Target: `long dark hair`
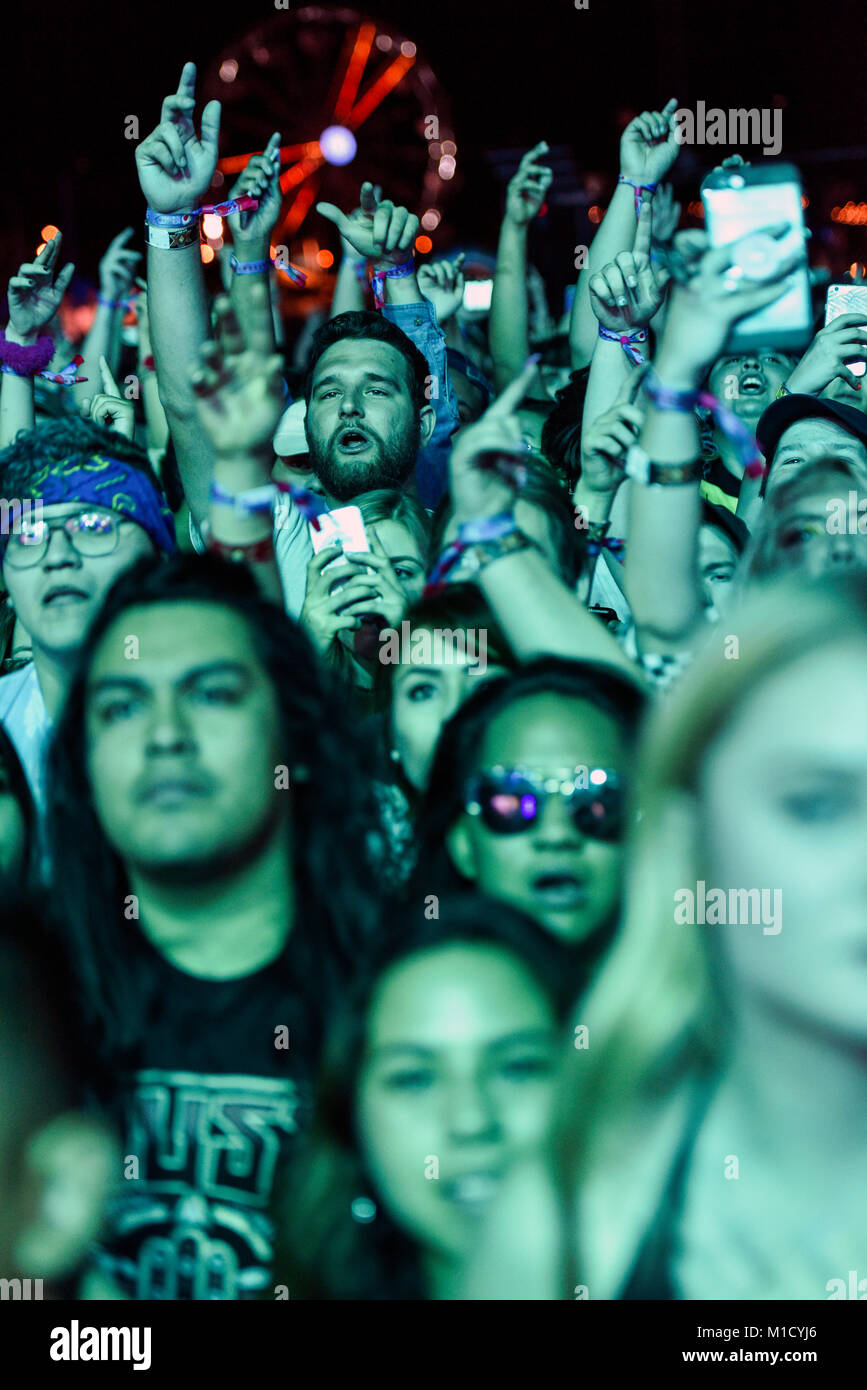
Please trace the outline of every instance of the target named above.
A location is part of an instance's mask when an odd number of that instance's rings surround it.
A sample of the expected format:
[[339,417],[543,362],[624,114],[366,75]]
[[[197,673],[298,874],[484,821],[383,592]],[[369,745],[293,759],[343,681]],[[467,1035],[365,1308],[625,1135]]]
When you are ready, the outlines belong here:
[[[467,699],[444,727],[438,743],[428,788],[422,803],[418,824],[419,857],[409,893],[448,893],[463,890],[469,885],[453,862],[447,849],[446,834],[463,810],[465,782],[476,766],[483,739],[492,720],[516,703],[539,694],[557,694],[585,702],[607,713],[617,724],[629,748],[633,748],[646,701],[640,687],[615,668],[592,662],[581,662],[549,656],[526,664],[515,674],[492,679]],[[562,944],[564,973],[574,997],[583,990],[614,935],[620,914],[617,908],[586,941]]]
[[36,878],[38,854],[37,837],[37,822],[33,797],[15,746],[4,728],[0,724],[0,763],[8,783],[9,791],[18,805],[23,821],[25,836],[24,855],[17,889],[24,894],[36,888]]
[[356,749],[339,702],[302,630],[274,605],[262,599],[248,570],[211,557],[178,555],[165,560],[144,559],[117,580],[91,630],[51,746],[49,785],[49,827],[54,881],[62,890],[62,927],[72,947],[91,1023],[98,1029],[104,1049],[114,1057],[134,1047],[146,1028],[148,998],[143,983],[153,957],[135,923],[123,920],[122,911],[128,885],[122,861],[110,846],[94,809],[86,763],[85,709],[87,676],[95,650],[106,630],[123,611],[144,605],[196,601],[221,605],[243,616],[249,630],[251,644],[273,682],[280,708],[284,764],[307,768],[306,780],[293,781],[292,865],[298,905],[298,926],[289,935],[285,956],[305,984],[313,980],[323,1006],[353,967],[370,934],[375,917],[374,890],[364,862],[372,818],[356,757]]
[[[303,1152],[284,1174],[275,1199],[276,1230],[273,1282],[287,1286],[292,1298],[327,1300],[390,1300],[423,1299],[425,1295],[417,1245],[395,1222],[380,1201],[360,1153],[355,1121],[358,1080],[366,1051],[370,1009],[377,986],[388,970],[403,960],[456,943],[492,945],[520,960],[551,1001],[558,1023],[564,1023],[573,997],[564,987],[561,956],[557,943],[541,934],[529,918],[517,910],[473,892],[438,900],[438,918],[428,919],[421,900],[386,921],[379,943],[332,1021],[325,1046],[311,1135]],[[373,1195],[377,1206],[375,1221],[359,1224],[351,1213],[354,1199]]]

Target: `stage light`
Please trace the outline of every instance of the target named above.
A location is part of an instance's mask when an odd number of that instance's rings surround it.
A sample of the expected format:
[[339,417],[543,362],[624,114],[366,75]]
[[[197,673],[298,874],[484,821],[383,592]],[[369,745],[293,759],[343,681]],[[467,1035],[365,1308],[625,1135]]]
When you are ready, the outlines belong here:
[[44,250],[47,243],[43,241],[36,249],[35,255],[37,256]]
[[222,237],[223,227],[223,221],[221,215],[210,213],[212,214],[205,214],[202,219],[202,226],[204,234],[209,240]]
[[593,205],[588,208],[588,219],[592,224],[597,225],[602,221],[602,213],[601,208],[597,205]]
[[451,140],[442,141],[442,155],[453,156],[457,154],[457,145]]
[[224,184],[225,180],[223,173],[218,170],[215,172],[211,182],[213,187],[220,187]]
[[221,65],[219,72],[219,76],[224,82],[229,83],[233,82],[237,75],[239,65],[235,59],[226,59]]
[[404,57],[413,57],[416,55],[417,49],[416,45],[410,41],[406,41],[401,46],[401,52]]
[[443,155],[440,160],[438,166],[439,177],[445,180],[449,180],[454,177],[456,166],[456,162],[453,156],[447,155]]
[[52,240],[59,234],[59,230],[54,224],[48,224],[42,228],[40,235],[43,241],[43,242],[47,242]]
[[202,261],[207,264],[214,260],[216,254],[213,248],[207,244],[202,244],[200,250]]
[[433,243],[431,238],[423,234],[418,236],[415,241],[415,249],[421,254],[427,254],[433,249]]
[[352,132],[345,127],[340,125],[326,127],[319,139],[319,145],[322,155],[327,162],[336,166],[344,166],[353,161],[357,151],[357,142]]
[[377,48],[384,52],[390,51],[393,46],[393,42],[390,36],[382,34],[376,37],[375,42]]
[[429,209],[422,215],[421,222],[422,227],[429,231],[435,230],[440,223],[441,219],[441,213],[435,209]]
[[330,250],[323,249],[316,252],[316,260],[320,267],[324,269],[328,269],[334,265],[334,257]]
[[441,144],[438,142],[433,142],[429,144],[429,154],[432,159],[439,159],[443,152]]

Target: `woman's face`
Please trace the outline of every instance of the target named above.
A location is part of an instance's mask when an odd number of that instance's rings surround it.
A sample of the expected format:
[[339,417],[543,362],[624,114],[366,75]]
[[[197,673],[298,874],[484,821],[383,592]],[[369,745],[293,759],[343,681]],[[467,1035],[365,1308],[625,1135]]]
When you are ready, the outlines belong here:
[[25,819],[18,801],[11,789],[11,783],[7,769],[0,761],[0,874],[9,881],[13,881],[19,876],[23,866],[26,846],[26,826]]
[[864,716],[864,692],[867,687],[867,643],[854,641],[807,654],[766,681],[744,703],[705,756],[698,786],[704,854],[702,870],[708,888],[767,890],[761,925],[706,926],[698,929],[711,931],[741,995],[819,1029],[843,1034],[860,1047],[867,1043],[867,726]]
[[[538,816],[517,833],[505,834],[489,829],[482,817],[463,812],[446,837],[449,851],[459,870],[482,891],[520,908],[554,935],[571,942],[582,942],[607,921],[618,906],[621,885],[622,843],[592,838],[576,825],[565,797],[555,794],[543,800]],[[540,778],[565,777],[577,768],[606,770],[625,776],[627,753],[619,727],[609,715],[580,698],[542,693],[518,701],[490,721],[474,767],[466,768],[467,779],[496,767],[528,769]]]
[[436,633],[426,628],[414,628],[410,634],[408,660],[399,666],[394,675],[391,718],[392,744],[409,785],[422,792],[427,784],[438,738],[443,726],[470,695],[486,680],[504,673],[505,667],[488,658],[485,629],[452,629],[452,641],[446,643],[441,632],[438,648]]
[[474,943],[453,943],[411,957],[390,969],[380,982],[369,1013],[367,1045],[356,1094],[359,1146],[379,1199],[400,1227],[428,1254],[460,1261],[472,1251],[481,1220],[511,1161],[543,1143],[552,1119],[558,1031],[551,1001],[519,958],[498,947]]
[[[426,579],[425,560],[421,548],[410,530],[401,523],[391,520],[374,523],[366,523],[366,533],[375,535],[389,558],[396,583],[405,591],[407,607],[421,596]],[[359,628],[341,631],[337,637],[348,651],[361,660],[375,663],[380,651],[379,626],[362,622]],[[374,604],[371,611],[377,611]]]
[[817,577],[833,570],[867,565],[867,531],[859,530],[860,516],[848,503],[846,480],[834,474],[817,475],[815,489],[804,492],[790,503],[776,526],[776,567],[780,569],[796,569],[810,577]]

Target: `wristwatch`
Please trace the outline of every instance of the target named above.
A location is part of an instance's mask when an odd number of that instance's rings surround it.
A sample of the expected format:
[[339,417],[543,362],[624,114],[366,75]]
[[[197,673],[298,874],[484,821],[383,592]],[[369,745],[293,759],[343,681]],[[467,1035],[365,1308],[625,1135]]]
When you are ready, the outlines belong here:
[[661,463],[653,461],[647,453],[638,444],[634,444],[626,451],[625,472],[627,476],[644,485],[682,485],[700,481],[703,475],[703,464],[700,458],[685,464]]

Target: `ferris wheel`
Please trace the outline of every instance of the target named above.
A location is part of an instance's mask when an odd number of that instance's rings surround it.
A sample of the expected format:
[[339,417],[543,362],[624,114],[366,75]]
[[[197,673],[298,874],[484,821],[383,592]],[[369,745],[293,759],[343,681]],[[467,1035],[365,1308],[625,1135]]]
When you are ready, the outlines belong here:
[[[205,74],[204,97],[222,101],[221,150],[213,186],[221,198],[252,156],[263,149],[274,129],[281,132],[281,185],[285,202],[272,240],[289,245],[310,233],[304,222],[317,200],[332,202],[350,212],[357,204],[362,180],[382,185],[383,196],[407,206],[421,218],[420,251],[430,251],[457,173],[457,151],[448,100],[431,68],[412,39],[352,8],[308,5],[295,10],[281,10],[223,50]],[[329,268],[334,258],[326,243],[337,243],[337,230],[323,221],[314,229],[326,248],[317,252],[319,267]]]

